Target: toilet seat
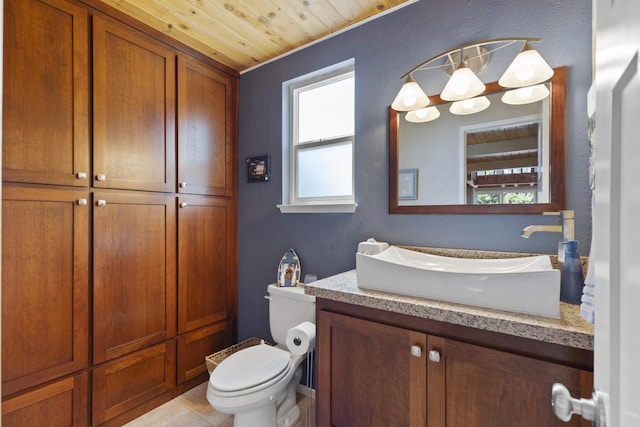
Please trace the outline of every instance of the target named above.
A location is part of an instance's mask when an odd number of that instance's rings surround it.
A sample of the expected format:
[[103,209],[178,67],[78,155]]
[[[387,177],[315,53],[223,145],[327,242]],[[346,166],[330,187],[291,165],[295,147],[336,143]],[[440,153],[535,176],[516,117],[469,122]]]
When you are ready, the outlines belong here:
[[231,397],[255,392],[268,387],[279,381],[288,374],[292,364],[291,353],[265,344],[259,344],[242,350],[224,359],[211,375],[210,383],[216,394]]

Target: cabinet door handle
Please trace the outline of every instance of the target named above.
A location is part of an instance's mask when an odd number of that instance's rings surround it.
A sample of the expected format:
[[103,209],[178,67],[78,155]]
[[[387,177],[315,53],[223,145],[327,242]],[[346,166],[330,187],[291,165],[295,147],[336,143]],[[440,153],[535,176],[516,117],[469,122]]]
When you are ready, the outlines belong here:
[[87,199],[83,198],[81,198],[77,200],[77,204],[80,206],[86,206],[87,204]]
[[101,199],[96,201],[98,202],[96,203],[98,207],[101,207],[106,206],[106,200],[103,200]]
[[105,181],[106,179],[106,175],[104,174],[97,174],[96,176],[96,180],[99,181]]
[[183,203],[180,203],[180,207],[183,208],[185,208],[189,205],[185,202],[181,202]]
[[421,357],[422,351],[421,347],[418,345],[415,345],[411,346],[411,355],[415,357]]
[[435,350],[431,350],[430,352],[429,350],[429,360],[430,360],[439,364],[441,356],[439,351]]
[[179,185],[180,188],[184,188],[187,187],[187,182],[180,182]]
[[78,172],[76,176],[77,176],[77,179],[86,179],[87,177],[87,173],[85,172]]

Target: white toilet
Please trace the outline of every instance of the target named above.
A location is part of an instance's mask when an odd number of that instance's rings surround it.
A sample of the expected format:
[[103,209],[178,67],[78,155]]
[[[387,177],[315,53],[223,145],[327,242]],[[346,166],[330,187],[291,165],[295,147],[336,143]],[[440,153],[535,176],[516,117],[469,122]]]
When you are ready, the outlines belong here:
[[277,345],[273,346],[263,344],[243,349],[224,359],[215,369],[211,375],[207,390],[207,399],[213,408],[223,413],[234,414],[234,427],[262,427],[293,426],[299,417],[300,411],[296,403],[296,388],[300,381],[302,374],[301,363],[307,355],[294,355],[286,347],[287,331],[303,322],[315,322],[315,296],[305,295],[303,287],[279,287],[273,284],[268,286],[269,316],[271,334]]

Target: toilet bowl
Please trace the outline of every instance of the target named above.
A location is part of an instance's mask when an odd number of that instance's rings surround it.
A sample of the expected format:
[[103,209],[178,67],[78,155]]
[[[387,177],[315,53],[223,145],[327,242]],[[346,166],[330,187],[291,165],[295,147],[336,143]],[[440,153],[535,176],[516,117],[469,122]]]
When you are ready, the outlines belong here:
[[243,349],[227,357],[215,368],[210,377],[207,389],[206,397],[213,408],[220,412],[234,415],[234,427],[282,427],[293,426],[301,415],[296,402],[296,389],[302,376],[302,361],[306,359],[306,354],[298,355],[289,351],[285,345],[287,331],[301,323],[315,321],[315,297],[304,294],[303,288],[280,288],[269,284],[268,292],[271,334],[278,345],[274,346],[262,344]]
[[301,363],[305,356],[294,356],[286,350],[263,344],[239,351],[222,361],[211,375],[207,390],[207,400],[217,411],[234,414],[234,427],[272,427],[293,425],[299,417],[299,409],[296,403],[296,387],[300,380],[302,373]]

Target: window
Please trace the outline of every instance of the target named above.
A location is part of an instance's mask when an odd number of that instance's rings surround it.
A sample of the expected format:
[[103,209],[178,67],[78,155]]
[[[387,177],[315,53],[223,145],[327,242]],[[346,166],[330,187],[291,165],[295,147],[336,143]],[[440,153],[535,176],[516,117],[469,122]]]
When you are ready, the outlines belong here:
[[354,167],[355,77],[353,59],[345,62],[293,80],[283,83],[283,166],[283,204],[278,206],[282,212],[353,212],[356,206],[354,199]]

